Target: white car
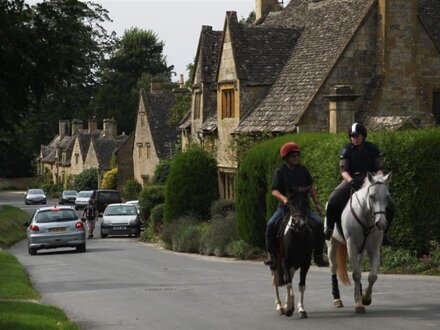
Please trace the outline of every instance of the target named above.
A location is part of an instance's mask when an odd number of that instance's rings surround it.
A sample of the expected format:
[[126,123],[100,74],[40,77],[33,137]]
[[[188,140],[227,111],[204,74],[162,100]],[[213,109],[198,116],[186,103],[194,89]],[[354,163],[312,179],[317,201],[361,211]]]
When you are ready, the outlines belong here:
[[92,195],[93,191],[80,191],[77,196],[75,202],[75,210],[77,210],[84,207],[89,204],[89,201]]
[[140,211],[139,209],[139,205],[138,200],[130,200],[132,201],[127,201],[126,204],[130,204],[135,205],[136,208],[137,210],[138,215]]
[[137,210],[135,206],[131,204],[126,204],[119,203],[108,205],[104,211],[101,226],[101,238],[105,238],[109,235],[125,235],[139,237],[141,229],[139,216]]

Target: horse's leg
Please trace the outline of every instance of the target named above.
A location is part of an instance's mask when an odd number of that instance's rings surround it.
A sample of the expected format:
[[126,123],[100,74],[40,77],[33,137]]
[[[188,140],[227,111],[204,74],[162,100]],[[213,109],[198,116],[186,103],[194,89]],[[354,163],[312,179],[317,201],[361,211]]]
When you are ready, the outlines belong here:
[[279,293],[279,279],[277,270],[272,271],[273,285],[275,293],[275,302],[276,310],[280,316],[284,314],[284,311],[282,307],[280,298]]
[[352,243],[350,239],[347,239],[347,243],[348,251],[350,257],[352,269],[352,277],[355,284],[354,298],[355,302],[355,313],[365,313],[365,307],[362,302],[361,281],[361,269],[362,265],[360,263],[362,260],[358,254],[356,245]]
[[370,254],[370,272],[368,277],[368,281],[369,283],[364,295],[363,296],[363,304],[367,306],[371,304],[372,300],[372,290],[373,286],[377,279],[377,274],[380,262],[380,247],[371,253]]
[[300,270],[300,276],[299,289],[300,297],[298,303],[298,312],[301,319],[307,318],[308,317],[306,312],[304,308],[304,295],[306,287],[306,277],[310,266],[310,262],[308,265],[303,265]]
[[340,298],[337,275],[336,276],[338,264],[336,256],[337,244],[341,244],[336,241],[337,240],[332,239],[331,240],[327,242],[328,252],[328,257],[330,265],[331,275],[332,291],[333,299],[334,299],[333,303],[336,308],[339,308],[344,307],[341,299]]
[[286,301],[284,314],[287,316],[292,316],[294,311],[294,296],[292,282],[295,270],[292,268],[289,272],[289,276],[290,276],[289,280],[286,285]]

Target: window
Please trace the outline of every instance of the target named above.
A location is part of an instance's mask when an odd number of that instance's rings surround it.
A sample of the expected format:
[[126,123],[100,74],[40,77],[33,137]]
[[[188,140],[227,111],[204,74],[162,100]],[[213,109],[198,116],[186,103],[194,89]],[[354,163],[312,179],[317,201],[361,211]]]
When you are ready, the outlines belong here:
[[75,164],[78,164],[79,162],[79,154],[77,153],[75,153]]
[[235,178],[235,173],[220,172],[220,181],[221,179],[220,186],[220,194],[223,199],[226,199],[233,200],[235,195],[234,196]]
[[226,89],[222,90],[222,119],[225,118],[234,118],[235,116],[234,101],[234,89]]
[[147,143],[145,144],[146,148],[146,155],[147,159],[149,159],[151,155],[151,144],[149,143]]
[[138,158],[141,158],[142,156],[142,143],[137,143],[138,154]]
[[194,119],[198,119],[200,118],[200,114],[201,108],[200,110],[201,104],[201,93],[197,91],[194,95]]
[[432,109],[436,124],[440,124],[440,90],[436,90],[434,91],[433,92],[433,96]]
[[140,119],[140,123],[141,127],[144,127],[145,125],[145,112],[141,112],[139,113]]

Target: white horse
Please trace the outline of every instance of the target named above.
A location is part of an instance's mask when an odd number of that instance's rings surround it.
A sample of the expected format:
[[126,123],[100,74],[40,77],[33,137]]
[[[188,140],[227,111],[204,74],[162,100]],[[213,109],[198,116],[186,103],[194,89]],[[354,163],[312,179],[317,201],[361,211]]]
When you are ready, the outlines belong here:
[[[327,243],[332,279],[332,292],[334,300],[334,306],[339,308],[344,306],[340,298],[338,284],[338,277],[344,284],[349,285],[350,281],[348,277],[346,261],[348,252],[352,268],[352,277],[355,284],[355,313],[366,313],[365,305],[370,305],[372,300],[372,289],[377,277],[380,260],[380,249],[383,237],[383,232],[387,223],[385,214],[390,198],[388,186],[391,177],[391,173],[385,176],[368,173],[360,190],[353,193],[343,211],[341,217],[342,234],[336,225],[331,240]],[[368,278],[368,287],[362,296],[361,273],[365,252],[369,254],[370,270]]]

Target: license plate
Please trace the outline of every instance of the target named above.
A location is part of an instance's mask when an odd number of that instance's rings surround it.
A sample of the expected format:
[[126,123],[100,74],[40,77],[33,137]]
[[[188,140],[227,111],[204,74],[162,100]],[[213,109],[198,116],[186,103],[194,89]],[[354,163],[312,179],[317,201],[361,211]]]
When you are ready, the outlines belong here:
[[127,228],[124,226],[120,226],[116,227],[113,227],[114,230],[124,230]]
[[63,227],[59,227],[61,228],[49,228],[49,232],[63,232],[67,230],[67,228]]

